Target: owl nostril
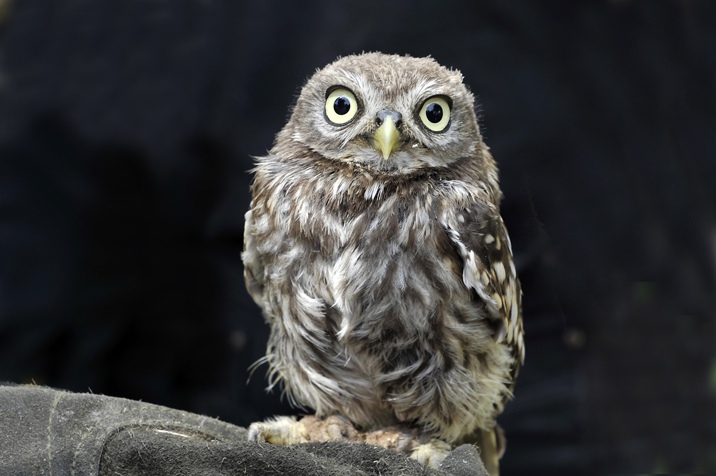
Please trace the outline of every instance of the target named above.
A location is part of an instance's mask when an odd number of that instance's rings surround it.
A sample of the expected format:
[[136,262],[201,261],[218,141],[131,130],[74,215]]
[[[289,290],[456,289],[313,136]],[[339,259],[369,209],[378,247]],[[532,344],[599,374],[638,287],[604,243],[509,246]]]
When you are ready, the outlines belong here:
[[390,117],[398,129],[402,123],[402,114],[392,109],[385,109],[380,111],[376,115],[375,122],[378,127],[382,125],[386,117]]

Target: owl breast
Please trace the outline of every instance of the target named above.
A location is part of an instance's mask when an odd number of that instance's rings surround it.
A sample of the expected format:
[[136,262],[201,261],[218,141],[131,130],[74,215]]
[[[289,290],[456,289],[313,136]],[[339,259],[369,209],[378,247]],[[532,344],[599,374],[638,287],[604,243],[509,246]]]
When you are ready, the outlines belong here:
[[484,305],[462,281],[463,265],[439,218],[461,207],[438,177],[422,177],[403,182],[351,173],[326,175],[325,169],[314,172],[306,168],[277,171],[259,166],[256,179],[260,184],[247,220],[247,249],[244,260],[253,262],[256,281],[260,282],[260,303],[272,330],[267,357],[275,383],[281,382],[295,403],[315,409],[319,415],[341,413],[365,429],[398,422],[415,422],[451,442],[479,427],[487,428],[505,396],[512,359],[506,347],[495,342]]

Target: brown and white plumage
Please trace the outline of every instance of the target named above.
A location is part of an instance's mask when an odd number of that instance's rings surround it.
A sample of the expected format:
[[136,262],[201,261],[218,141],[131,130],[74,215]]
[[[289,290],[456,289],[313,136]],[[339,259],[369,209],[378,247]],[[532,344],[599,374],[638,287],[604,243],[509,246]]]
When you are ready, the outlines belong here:
[[318,71],[304,86],[290,118],[268,155],[257,160],[251,207],[246,215],[244,263],[248,290],[263,312],[272,330],[267,353],[272,385],[281,383],[293,403],[314,409],[319,416],[341,414],[366,431],[398,423],[410,424],[453,444],[479,429],[491,429],[511,391],[519,366],[524,358],[520,286],[514,268],[509,238],[499,213],[500,193],[495,163],[481,137],[474,110],[474,98],[463,84],[461,74],[438,65],[433,59],[374,54],[344,57]]

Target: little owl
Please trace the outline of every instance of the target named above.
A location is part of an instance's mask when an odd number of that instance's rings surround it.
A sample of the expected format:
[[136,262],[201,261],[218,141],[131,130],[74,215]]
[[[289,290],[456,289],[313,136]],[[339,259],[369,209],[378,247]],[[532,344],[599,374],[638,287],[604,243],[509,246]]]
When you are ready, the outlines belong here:
[[[524,352],[520,291],[508,235],[498,209],[501,197],[496,165],[480,134],[472,98],[458,71],[444,68],[431,59],[371,53],[341,58],[315,73],[304,86],[289,119],[268,155],[257,159],[250,209],[246,214],[244,263],[247,289],[262,310],[271,330],[267,353],[271,386],[281,383],[292,404],[313,409],[317,416],[298,421],[286,417],[252,425],[249,437],[280,443],[316,440],[307,423],[342,422],[363,431],[361,441],[375,442],[386,428],[402,429],[401,443],[377,443],[399,447],[435,467],[452,445],[468,440],[495,441],[496,419],[510,395]],[[326,439],[358,439],[356,430],[328,430],[323,432]],[[404,442],[406,428],[421,436],[409,445]]]

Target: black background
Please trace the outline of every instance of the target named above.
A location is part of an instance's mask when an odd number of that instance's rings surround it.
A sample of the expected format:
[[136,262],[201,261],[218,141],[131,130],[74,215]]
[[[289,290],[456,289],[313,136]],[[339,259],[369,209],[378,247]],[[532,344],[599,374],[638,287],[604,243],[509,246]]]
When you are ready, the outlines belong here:
[[265,394],[264,366],[246,383],[249,366],[263,354],[268,330],[244,289],[241,259],[243,215],[248,208],[251,156],[265,154],[306,77],[338,56],[366,51],[432,56],[444,65],[460,69],[478,99],[482,130],[501,168],[505,216],[523,283],[527,357],[513,400],[500,420],[509,440],[503,474],[599,474],[607,472],[716,471],[716,3],[708,1],[592,1],[392,2],[175,0],[165,1],[15,0],[0,27],[0,379],[133,398],[218,417],[241,425],[290,410],[277,392]]

